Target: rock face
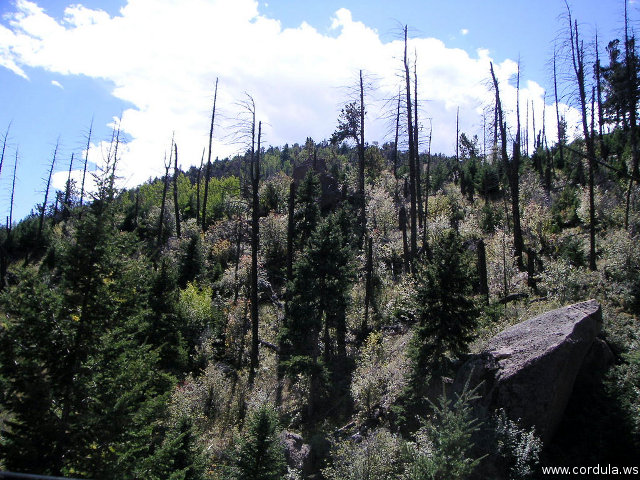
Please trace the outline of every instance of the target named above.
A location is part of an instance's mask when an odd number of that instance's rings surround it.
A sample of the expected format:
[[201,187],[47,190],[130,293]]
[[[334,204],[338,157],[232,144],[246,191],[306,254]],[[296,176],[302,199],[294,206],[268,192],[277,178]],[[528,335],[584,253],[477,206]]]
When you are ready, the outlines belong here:
[[511,419],[519,419],[524,426],[533,427],[544,442],[552,437],[560,421],[574,386],[577,376],[586,360],[592,361],[586,354],[594,355],[603,347],[595,340],[602,326],[601,307],[594,299],[551,311],[506,329],[491,339],[483,352],[467,361],[461,368],[456,377],[456,384],[461,385],[469,378],[471,387],[483,382],[478,393],[482,395],[481,405],[489,410],[503,408]]
[[302,436],[292,432],[283,431],[280,437],[285,450],[285,457],[288,465],[293,468],[301,471],[306,474],[311,471],[311,449],[309,445],[304,443]]

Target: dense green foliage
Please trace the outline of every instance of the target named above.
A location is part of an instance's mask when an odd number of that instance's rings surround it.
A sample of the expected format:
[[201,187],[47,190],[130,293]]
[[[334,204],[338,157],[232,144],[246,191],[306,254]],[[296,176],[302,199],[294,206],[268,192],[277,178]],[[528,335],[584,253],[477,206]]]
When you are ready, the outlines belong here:
[[[526,268],[514,256],[512,194],[499,144],[480,147],[477,136],[460,134],[460,157],[421,153],[424,218],[419,218],[419,251],[414,258],[408,253],[410,212],[408,153],[392,144],[365,144],[364,221],[358,148],[326,141],[271,147],[260,152],[258,267],[252,271],[248,153],[212,164],[203,229],[204,176],[193,166],[186,173],[176,169],[177,200],[163,193],[170,177],[151,180],[133,190],[118,190],[113,158],[96,175],[97,189],[81,203],[74,184],[60,206],[44,208],[43,231],[38,236],[39,218],[36,214],[0,231],[0,469],[83,478],[208,479],[315,479],[535,478],[541,465],[625,462],[640,450],[640,289],[638,137],[631,109],[638,104],[638,72],[634,41],[609,43],[609,65],[602,66],[603,134],[594,141],[598,159],[594,174],[595,219],[592,223],[584,138],[568,139],[566,119],[560,119],[560,141],[551,146],[540,131],[523,151],[517,174]],[[615,354],[615,363],[588,387],[576,386],[557,435],[545,445],[516,419],[475,409],[473,388],[440,396],[441,378],[454,378],[457,366],[499,330],[543,311],[594,297],[604,306],[604,337]],[[338,140],[352,138],[357,124],[338,118]],[[589,268],[589,229],[595,222],[596,268]],[[300,446],[283,445],[281,439],[283,429],[301,434]],[[258,367],[249,375],[249,351],[258,344]],[[288,205],[291,183],[296,186],[292,205]],[[258,325],[250,320],[257,306]],[[248,280],[256,272],[257,288]]]

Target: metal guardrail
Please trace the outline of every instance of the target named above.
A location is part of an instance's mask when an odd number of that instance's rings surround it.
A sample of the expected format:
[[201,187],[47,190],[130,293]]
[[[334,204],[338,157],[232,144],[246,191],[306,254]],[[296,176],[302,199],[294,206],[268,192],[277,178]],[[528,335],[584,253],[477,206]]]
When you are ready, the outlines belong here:
[[5,471],[0,471],[0,479],[21,479],[44,480],[82,480],[80,479],[65,477],[51,476],[31,474],[11,472]]

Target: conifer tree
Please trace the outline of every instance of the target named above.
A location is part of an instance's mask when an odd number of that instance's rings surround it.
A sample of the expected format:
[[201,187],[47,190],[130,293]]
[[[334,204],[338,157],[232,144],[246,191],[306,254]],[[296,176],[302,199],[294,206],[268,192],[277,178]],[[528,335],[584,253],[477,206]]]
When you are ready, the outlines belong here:
[[271,406],[261,406],[249,417],[247,430],[239,445],[235,455],[233,468],[231,474],[227,477],[231,480],[280,480],[286,471],[286,466],[283,447],[278,437],[278,425],[277,414]]

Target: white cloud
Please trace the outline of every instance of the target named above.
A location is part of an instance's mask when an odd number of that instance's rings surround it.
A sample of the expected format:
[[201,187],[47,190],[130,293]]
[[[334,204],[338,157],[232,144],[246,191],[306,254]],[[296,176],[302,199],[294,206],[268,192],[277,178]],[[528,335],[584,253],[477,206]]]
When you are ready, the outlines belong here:
[[63,85],[59,82],[55,80],[52,80],[51,83],[51,85],[55,86],[61,89],[64,89]]
[[[202,147],[206,145],[215,78],[220,77],[214,154],[223,157],[241,149],[227,140],[244,92],[249,92],[256,101],[257,116],[266,126],[265,141],[274,145],[304,141],[308,135],[317,140],[331,137],[341,105],[348,98],[343,86],[354,84],[359,68],[376,78],[378,87],[371,97],[380,101],[368,107],[368,141],[383,141],[388,128],[381,119],[380,104],[397,93],[403,48],[401,39],[384,42],[375,30],[352,18],[350,10],[339,9],[331,20],[331,35],[322,34],[305,22],[296,28],[282,28],[279,21],[259,15],[257,0],[130,0],[116,16],[77,5],[68,7],[61,23],[46,14],[38,5],[26,0],[16,1],[16,12],[9,16],[9,28],[0,25],[0,65],[26,78],[23,67],[40,67],[60,75],[82,75],[109,80],[115,85],[113,95],[134,105],[122,113],[122,128],[132,139],[122,150],[121,175],[134,184],[162,172],[162,158],[174,130],[183,167],[199,162]],[[433,119],[433,151],[451,152],[455,144],[455,111],[460,106],[461,130],[482,137],[482,110],[493,103],[488,81],[490,56],[488,50],[478,50],[474,57],[462,50],[447,48],[442,41],[432,38],[412,38],[410,51],[417,51],[419,87],[423,118]],[[514,111],[516,89],[508,83],[517,67],[514,61],[507,60],[495,65],[506,110]],[[542,104],[541,89],[531,81],[521,92],[521,97]],[[555,115],[548,107],[548,130]],[[91,157],[99,158],[101,154],[96,146]]]
[[460,31],[460,33],[464,36],[468,34],[469,32],[469,30],[465,28],[462,28]]

